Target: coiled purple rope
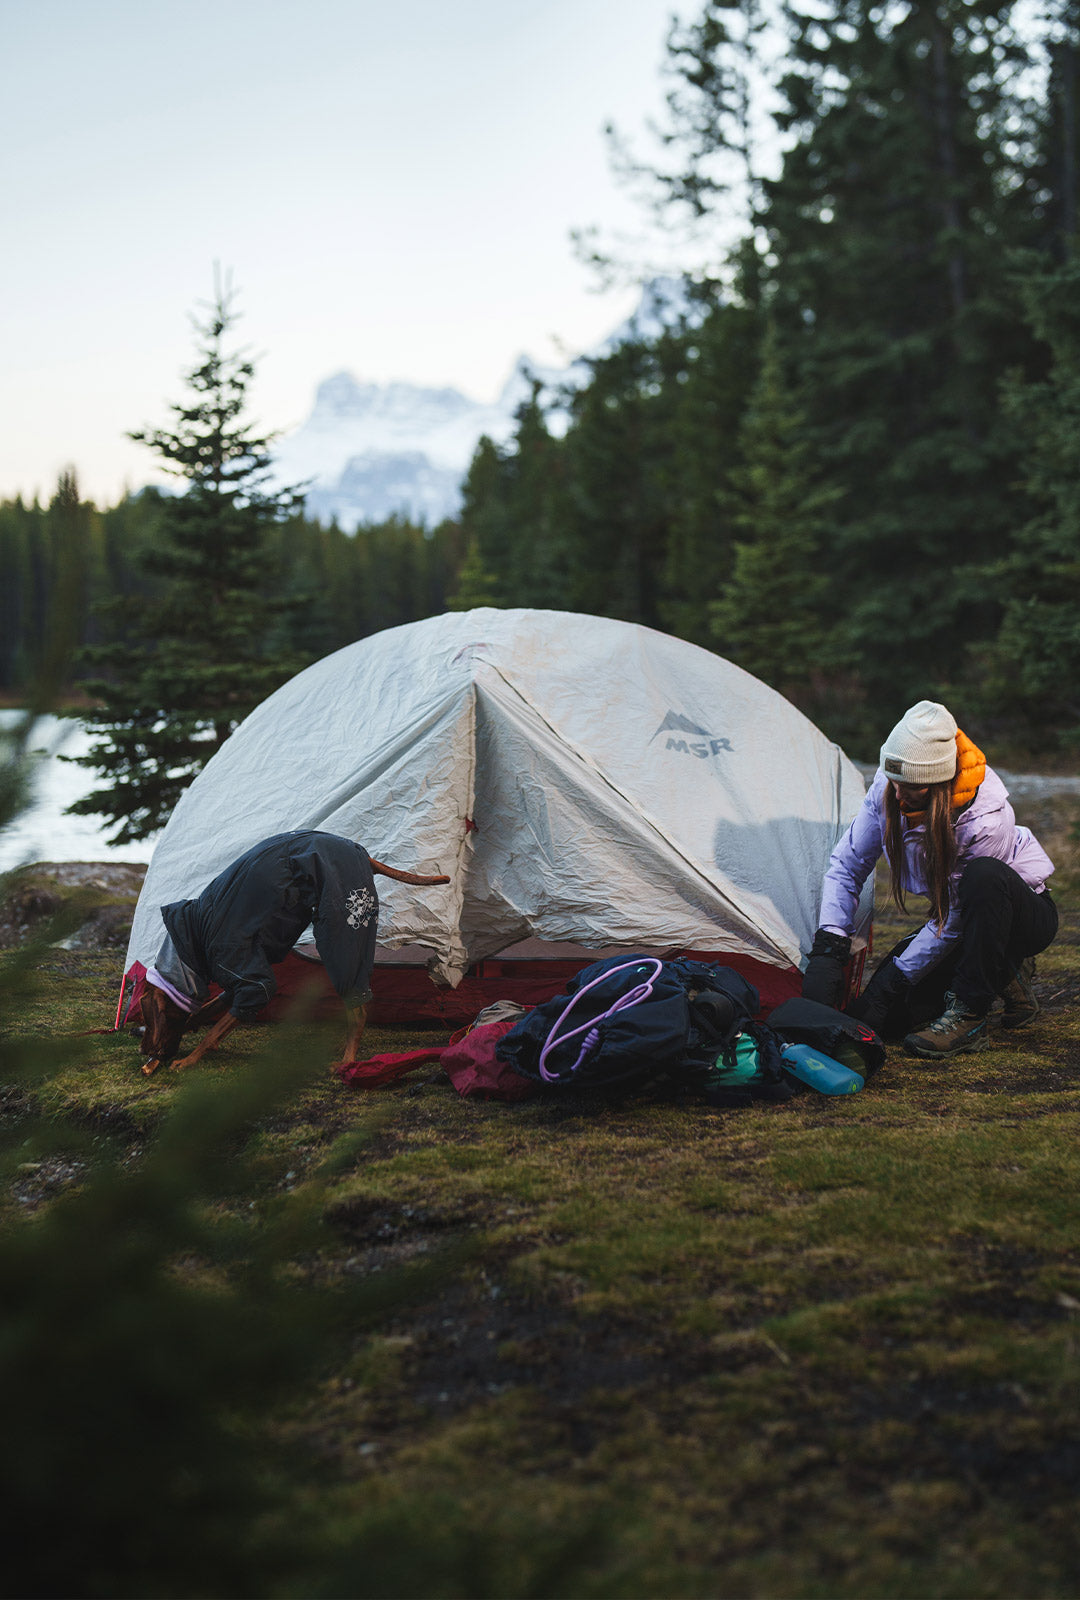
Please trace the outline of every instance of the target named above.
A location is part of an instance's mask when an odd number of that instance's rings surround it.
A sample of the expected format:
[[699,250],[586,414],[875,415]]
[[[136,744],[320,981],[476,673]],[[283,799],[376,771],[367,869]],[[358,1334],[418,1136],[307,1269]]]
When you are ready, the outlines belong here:
[[[573,1075],[598,1042],[600,1024],[617,1013],[650,997],[664,965],[658,958],[640,958],[609,968],[573,995],[551,1028],[539,1059],[539,1073],[546,1082],[554,1083]],[[617,999],[613,1005],[600,1016],[556,1038],[559,1029],[566,1021],[577,1002],[592,989],[618,973],[643,967],[650,963],[654,970],[649,978]],[[563,1045],[581,1034],[585,1034],[578,1056],[566,1075],[548,1071],[545,1063],[549,1054],[556,1044]]]

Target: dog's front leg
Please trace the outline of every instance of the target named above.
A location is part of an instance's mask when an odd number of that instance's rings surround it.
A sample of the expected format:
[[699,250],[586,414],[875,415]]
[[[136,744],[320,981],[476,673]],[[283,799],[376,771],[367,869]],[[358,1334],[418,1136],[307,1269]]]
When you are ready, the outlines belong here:
[[232,1013],[227,1011],[218,1020],[194,1049],[185,1057],[172,1063],[171,1070],[179,1071],[197,1063],[210,1051],[214,1049],[238,1024],[238,1020]]
[[366,1023],[367,1004],[354,1007],[346,1007],[347,1034],[340,1063],[334,1065],[345,1065],[356,1059],[359,1043],[364,1031]]

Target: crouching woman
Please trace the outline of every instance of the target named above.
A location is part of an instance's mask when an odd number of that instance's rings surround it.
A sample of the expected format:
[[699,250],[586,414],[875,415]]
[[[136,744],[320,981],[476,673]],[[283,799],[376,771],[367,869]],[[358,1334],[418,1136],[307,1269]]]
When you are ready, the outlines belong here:
[[1040,1009],[1031,986],[1035,955],[1052,943],[1059,916],[1045,885],[1054,865],[1028,828],[1018,826],[1004,785],[943,705],[923,700],[907,711],[881,748],[879,770],[854,821],[834,851],[825,878],[818,928],[804,975],[803,996],[839,1005],[860,890],[883,852],[889,865],[893,900],[903,912],[907,893],[926,896],[930,917],[918,931],[892,948],[849,1011],[888,1039],[902,1038],[906,1053],[932,1061],[979,1049],[987,1042],[988,1016],[998,996],[1004,1000],[1003,1027],[1018,1027],[1031,1020]]

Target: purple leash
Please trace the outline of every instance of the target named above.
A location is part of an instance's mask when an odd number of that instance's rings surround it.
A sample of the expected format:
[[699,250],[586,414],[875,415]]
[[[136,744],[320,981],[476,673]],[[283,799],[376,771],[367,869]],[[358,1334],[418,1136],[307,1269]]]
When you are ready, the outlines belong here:
[[[592,980],[574,995],[553,1024],[539,1058],[539,1074],[548,1083],[559,1082],[575,1073],[589,1053],[598,1043],[600,1025],[611,1016],[650,997],[657,979],[661,976],[663,964],[659,959],[642,957],[608,969]],[[556,1035],[569,1016],[575,1004],[592,989],[618,973],[643,967],[650,963],[654,969],[650,977],[617,999],[613,1005],[599,1017],[565,1033],[557,1040]],[[548,1071],[545,1064],[549,1054],[556,1045],[563,1045],[581,1034],[586,1034],[576,1059],[566,1075]]]

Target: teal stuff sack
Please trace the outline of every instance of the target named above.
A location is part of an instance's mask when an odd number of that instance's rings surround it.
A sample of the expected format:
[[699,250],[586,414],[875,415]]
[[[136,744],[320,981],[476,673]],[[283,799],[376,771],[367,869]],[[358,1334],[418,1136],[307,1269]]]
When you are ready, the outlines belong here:
[[704,1084],[705,1099],[712,1105],[722,1107],[747,1106],[754,1100],[782,1101],[790,1098],[794,1090],[783,1074],[777,1069],[782,1065],[773,1039],[768,1030],[751,1025],[741,1032],[708,1070]]
[[732,1087],[744,1085],[758,1073],[760,1064],[760,1056],[757,1042],[752,1035],[744,1032],[737,1036],[735,1042],[734,1057],[730,1064],[726,1063],[723,1053],[718,1057],[707,1078],[706,1088]]

